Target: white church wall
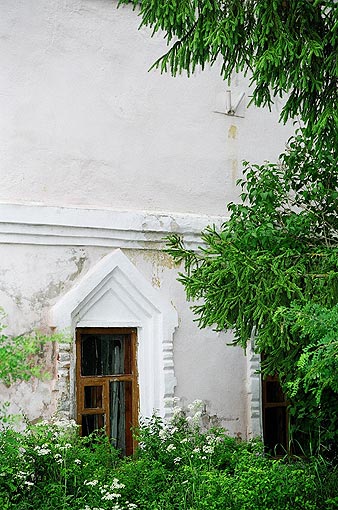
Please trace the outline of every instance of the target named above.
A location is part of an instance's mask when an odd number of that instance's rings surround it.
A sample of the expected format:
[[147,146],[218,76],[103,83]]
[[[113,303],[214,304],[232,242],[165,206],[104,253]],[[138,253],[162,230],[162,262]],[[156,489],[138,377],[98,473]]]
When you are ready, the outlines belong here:
[[[178,269],[162,251],[164,235],[174,232],[183,234],[189,246],[195,248],[199,245],[198,232],[208,224],[221,224],[226,217],[226,203],[237,199],[236,181],[241,175],[241,160],[256,162],[275,161],[292,130],[278,124],[279,102],[271,112],[245,107],[249,101],[248,81],[240,76],[235,77],[230,87],[233,103],[244,92],[236,117],[224,115],[228,85],[221,78],[217,67],[197,73],[193,77],[161,75],[158,71],[148,72],[149,66],[167,49],[161,36],[150,39],[148,29],[137,30],[140,20],[128,5],[116,10],[116,0],[37,0],[33,2],[2,0],[0,24],[2,67],[0,82],[0,178],[0,304],[8,315],[8,333],[19,334],[38,328],[50,332],[49,311],[64,296],[105,256],[119,247],[154,289],[175,308],[178,314],[178,325],[173,339],[174,368],[176,380],[175,394],[186,404],[195,399],[202,399],[208,404],[208,412],[232,433],[246,435],[260,428],[250,423],[250,399],[254,399],[256,416],[259,411],[259,403],[249,383],[253,372],[241,350],[225,346],[230,337],[207,330],[198,329],[181,285],[176,281]],[[1,396],[11,400],[14,410],[22,407],[30,420],[49,417],[58,409],[57,353],[50,348],[43,360],[51,370],[52,378],[48,381],[17,384],[11,390],[1,387]],[[59,363],[67,376],[72,361],[64,350]]]
[[[185,297],[183,289],[177,281],[177,268],[169,256],[155,250],[137,250],[124,249],[124,253],[153,288],[178,311],[178,327],[174,336],[174,373],[176,380],[175,395],[181,398],[184,405],[196,399],[202,399],[207,405],[208,414],[217,418],[217,423],[223,425],[232,433],[241,433],[244,437],[246,432],[245,397],[246,386],[245,359],[241,350],[226,346],[226,337],[222,334],[217,334],[210,330],[201,331],[193,321],[193,316]],[[50,319],[50,311],[57,302],[73,288],[102,257],[113,252],[109,248],[91,247],[73,247],[5,244],[1,246],[2,274],[2,284],[0,294],[0,301],[8,314],[8,333],[19,334],[39,329],[49,333],[55,321]],[[10,389],[2,387],[2,399],[11,401],[13,412],[24,411],[29,420],[47,419],[60,408],[64,411],[64,388],[60,388],[56,375],[57,366],[56,359],[57,353],[54,348],[49,350],[41,362],[46,363],[52,376],[50,380],[16,384]],[[61,370],[70,368],[69,360],[61,358]],[[74,336],[74,330],[71,325],[66,331],[67,335]],[[73,352],[72,341],[69,350]],[[61,402],[57,402],[61,395]],[[63,349],[62,356],[66,355]]]
[[234,199],[236,193],[234,185],[240,174],[242,160],[262,161],[276,158],[283,148],[290,131],[277,124],[279,104],[270,112],[252,107],[246,110],[250,93],[245,79],[236,76],[231,87],[233,103],[242,92],[246,93],[238,113],[245,118],[226,116],[214,112],[224,112],[227,84],[220,78],[218,67],[197,73],[191,77],[181,76],[174,78],[156,71],[148,72],[149,66],[167,49],[161,35],[151,39],[149,29],[137,30],[140,20],[129,6],[116,9],[117,1],[103,0],[36,0],[32,2],[3,0],[0,23],[2,63],[0,105],[1,171],[0,202],[39,203],[61,206],[71,205],[119,209],[171,211],[223,215],[226,203]]

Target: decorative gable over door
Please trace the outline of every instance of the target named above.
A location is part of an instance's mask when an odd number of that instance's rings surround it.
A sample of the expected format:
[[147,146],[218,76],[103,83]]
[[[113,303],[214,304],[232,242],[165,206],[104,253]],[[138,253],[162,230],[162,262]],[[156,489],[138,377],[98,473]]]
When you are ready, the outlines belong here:
[[[151,416],[155,409],[162,417],[168,417],[172,413],[170,402],[173,396],[176,383],[174,372],[173,347],[173,334],[178,322],[177,311],[163,297],[159,291],[154,289],[151,285],[121,250],[117,249],[103,258],[66,294],[52,307],[50,315],[50,326],[60,331],[71,330],[74,337],[76,328],[137,328],[137,360],[140,406],[140,416]],[[70,377],[70,401],[75,402],[75,375],[76,355],[74,346],[72,346]]]

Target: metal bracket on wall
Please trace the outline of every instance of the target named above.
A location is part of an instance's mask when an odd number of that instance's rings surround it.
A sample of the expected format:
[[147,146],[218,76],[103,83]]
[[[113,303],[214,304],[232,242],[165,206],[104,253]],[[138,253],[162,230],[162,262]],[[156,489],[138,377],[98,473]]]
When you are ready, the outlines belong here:
[[227,90],[226,93],[226,110],[225,112],[215,111],[213,112],[220,114],[233,117],[244,118],[244,116],[242,115],[237,115],[236,112],[239,106],[245,95],[245,92],[242,92],[237,99],[237,101],[233,104],[232,105],[231,90]]

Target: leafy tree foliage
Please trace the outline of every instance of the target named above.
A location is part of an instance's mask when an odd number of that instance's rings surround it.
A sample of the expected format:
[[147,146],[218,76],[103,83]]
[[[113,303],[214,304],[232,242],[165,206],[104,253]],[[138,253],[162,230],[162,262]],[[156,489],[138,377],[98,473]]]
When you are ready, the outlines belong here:
[[289,94],[281,115],[282,120],[294,119],[300,116],[305,126],[311,126],[306,132],[306,137],[315,138],[319,150],[324,137],[332,137],[336,133],[338,104],[337,93],[337,2],[333,0],[134,0],[120,0],[120,3],[132,3],[140,6],[141,26],[150,26],[154,33],[163,30],[170,49],[153,64],[163,71],[169,71],[174,75],[185,71],[190,75],[199,65],[203,70],[205,65],[222,64],[221,71],[223,77],[229,81],[233,72],[249,73],[253,87],[252,100],[257,106],[271,106],[274,97]]
[[[199,254],[185,248],[183,241],[176,235],[169,237],[169,251],[177,262],[185,262],[185,272],[180,274],[180,280],[184,285],[189,299],[201,299],[201,303],[193,306],[200,327],[214,326],[219,330],[234,330],[234,343],[246,348],[248,340],[254,336],[256,352],[265,353],[261,368],[265,374],[278,373],[285,391],[291,401],[291,412],[295,417],[295,427],[306,432],[320,431],[315,440],[331,442],[338,431],[338,346],[337,342],[338,296],[338,218],[333,209],[338,207],[337,193],[328,205],[322,198],[324,191],[319,183],[317,191],[310,185],[297,190],[292,185],[292,177],[283,165],[246,166],[245,178],[239,183],[242,188],[241,203],[229,205],[230,217],[220,231],[210,226],[201,234],[205,245]],[[309,193],[313,200],[306,200]]]
[[202,232],[203,248],[197,253],[185,249],[183,241],[177,236],[170,236],[168,250],[178,263],[184,261],[185,271],[179,276],[189,299],[201,299],[200,304],[193,306],[200,327],[212,326],[219,330],[230,329],[234,331],[234,343],[246,348],[248,340],[254,336],[256,352],[264,353],[263,373],[278,373],[291,404],[291,412],[298,420],[295,426],[311,434],[316,431],[316,447],[323,441],[330,445],[338,436],[338,206],[338,172],[337,168],[338,124],[337,49],[338,3],[334,0],[134,0],[132,4],[140,6],[141,26],[151,26],[154,33],[162,29],[171,48],[152,65],[175,75],[185,70],[189,75],[199,66],[220,64],[223,78],[230,80],[234,72],[248,74],[251,80],[253,103],[258,106],[271,106],[275,97],[284,96],[286,101],[281,113],[280,121],[297,120],[300,126],[278,164],[254,165],[247,163],[243,179],[239,181],[241,201],[227,205],[230,217],[219,230],[210,226]]

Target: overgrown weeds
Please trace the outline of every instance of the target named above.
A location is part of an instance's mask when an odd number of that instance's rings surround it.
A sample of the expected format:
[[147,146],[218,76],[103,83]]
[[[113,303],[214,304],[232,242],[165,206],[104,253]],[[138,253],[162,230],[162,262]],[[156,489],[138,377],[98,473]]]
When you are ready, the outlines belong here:
[[29,426],[24,432],[17,432],[9,428],[0,432],[0,507],[5,510],[66,510],[232,510],[332,510],[338,507],[338,471],[332,462],[316,457],[308,459],[272,459],[264,454],[262,444],[256,440],[248,442],[230,437],[222,429],[200,430],[200,402],[195,402],[188,413],[175,406],[173,419],[166,425],[159,417],[155,416],[143,423],[136,432],[139,446],[133,457],[122,459],[106,438],[95,434],[87,438],[79,438],[76,425],[66,422],[43,423],[36,426]]

